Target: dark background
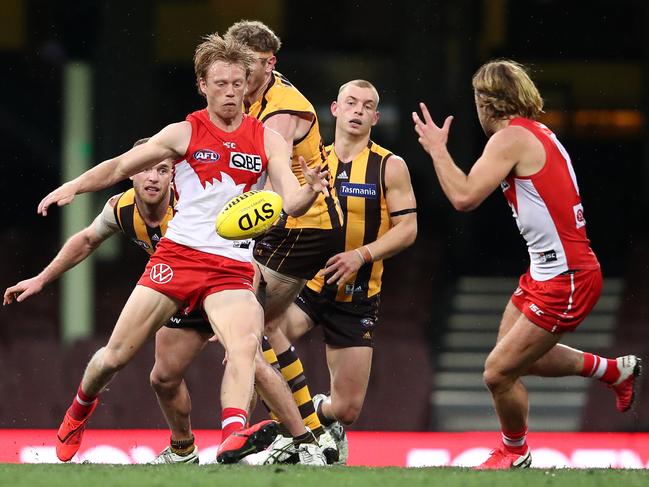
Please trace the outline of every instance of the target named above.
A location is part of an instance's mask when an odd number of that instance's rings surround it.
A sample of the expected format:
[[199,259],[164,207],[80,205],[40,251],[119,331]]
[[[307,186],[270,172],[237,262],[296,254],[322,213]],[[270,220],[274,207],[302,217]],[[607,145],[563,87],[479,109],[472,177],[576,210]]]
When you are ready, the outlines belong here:
[[[283,39],[277,66],[318,108],[325,142],[331,142],[333,122],[327,109],[341,83],[358,77],[372,81],[380,91],[382,119],[372,138],[407,160],[420,208],[417,244],[387,264],[382,319],[368,402],[357,427],[375,429],[425,429],[435,422],[427,400],[434,385],[434,358],[439,337],[443,333],[447,299],[456,278],[462,275],[516,276],[527,268],[527,253],[502,195],[494,194],[472,214],[455,213],[442,194],[431,165],[415,138],[410,116],[419,101],[426,101],[437,121],[452,113],[455,117],[448,145],[458,164],[468,171],[486,143],[474,112],[471,75],[486,60],[504,56],[529,65],[546,103],[545,121],[554,129],[571,155],[579,180],[590,236],[606,275],[623,278],[626,282],[615,347],[631,342],[647,351],[647,325],[649,166],[646,129],[649,64],[649,7],[642,1],[505,0],[308,2],[285,0],[238,0],[62,2],[39,0],[7,0],[0,3],[0,57],[2,88],[0,101],[1,169],[0,287],[5,287],[39,272],[53,257],[66,236],[59,234],[60,209],[43,219],[35,214],[38,201],[61,182],[63,67],[70,62],[87,62],[93,70],[92,159],[97,162],[127,150],[134,142],[204,106],[194,87],[193,50],[203,34],[224,30],[240,18],[262,19]],[[54,283],[27,303],[0,309],[0,427],[56,427],[74,392],[87,358],[104,342],[146,259],[139,249],[119,237],[117,257],[96,260],[96,312],[93,337],[65,347],[59,342],[58,285]],[[147,382],[153,354],[149,345],[114,383],[94,421],[99,426],[163,426],[162,420]],[[189,381],[194,395],[194,426],[213,427],[218,416],[217,396],[222,352],[213,345],[191,371]],[[305,344],[305,364],[316,392],[326,387],[327,380],[318,333]],[[125,185],[94,197],[97,211],[109,195],[129,186]],[[648,429],[649,419],[629,427]]]

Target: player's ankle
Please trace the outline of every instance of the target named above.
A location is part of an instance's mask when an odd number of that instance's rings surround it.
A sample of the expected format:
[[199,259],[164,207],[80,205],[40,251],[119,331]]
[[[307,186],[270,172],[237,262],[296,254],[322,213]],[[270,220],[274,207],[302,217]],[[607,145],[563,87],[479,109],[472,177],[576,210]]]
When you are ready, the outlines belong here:
[[507,445],[503,443],[503,447],[507,452],[512,453],[519,455],[523,455],[527,452],[528,448],[528,446],[526,442],[519,446],[513,446]]

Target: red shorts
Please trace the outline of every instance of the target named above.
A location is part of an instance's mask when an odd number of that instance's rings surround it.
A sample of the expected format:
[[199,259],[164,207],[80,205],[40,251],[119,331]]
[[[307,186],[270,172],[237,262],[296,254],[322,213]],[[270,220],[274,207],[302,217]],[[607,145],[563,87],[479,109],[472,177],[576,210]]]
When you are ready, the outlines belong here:
[[251,263],[236,260],[222,256],[196,250],[163,238],[159,243],[137,284],[153,289],[167,296],[180,302],[185,313],[189,313],[209,295],[224,290],[246,289],[253,292],[253,282],[254,270]]
[[596,304],[601,294],[602,286],[602,277],[600,268],[592,270],[579,270],[569,274],[562,274],[546,281],[537,281],[532,278],[529,271],[520,278],[518,287],[511,298],[513,304],[532,322],[538,326],[552,333],[560,333],[574,330],[586,317]]

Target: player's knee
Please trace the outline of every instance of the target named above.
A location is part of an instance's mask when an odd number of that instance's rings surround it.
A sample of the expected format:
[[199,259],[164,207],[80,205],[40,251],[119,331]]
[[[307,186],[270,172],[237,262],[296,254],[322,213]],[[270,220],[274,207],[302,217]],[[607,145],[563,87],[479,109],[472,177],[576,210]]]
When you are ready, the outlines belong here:
[[483,380],[487,388],[493,393],[497,393],[507,388],[507,385],[511,382],[509,377],[496,368],[486,364],[483,374]]
[[159,394],[168,393],[178,388],[182,380],[182,379],[171,374],[166,373],[155,365],[150,374],[150,386]]
[[227,350],[228,361],[239,360],[254,361],[259,347],[259,338],[255,333],[250,332],[242,335],[233,340]]
[[335,416],[337,420],[345,425],[350,425],[355,422],[358,418],[360,414],[362,407],[362,402],[352,401],[354,402],[346,402],[338,404],[332,402],[332,408]]

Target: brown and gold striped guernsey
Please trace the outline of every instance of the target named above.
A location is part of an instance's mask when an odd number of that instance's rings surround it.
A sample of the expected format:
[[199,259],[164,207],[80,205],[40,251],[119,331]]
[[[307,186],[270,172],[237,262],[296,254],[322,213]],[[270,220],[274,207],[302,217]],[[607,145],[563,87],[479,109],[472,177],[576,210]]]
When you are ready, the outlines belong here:
[[153,254],[159,241],[164,235],[167,229],[168,223],[173,216],[173,208],[175,203],[174,192],[170,191],[170,200],[166,215],[158,227],[151,227],[147,225],[138,210],[135,200],[135,190],[132,188],[123,193],[117,201],[114,207],[114,213],[118,224],[123,233],[135,243],[149,254]]
[[[319,130],[319,124],[315,110],[311,103],[281,74],[275,71],[261,98],[251,105],[245,112],[264,123],[273,115],[286,113],[295,115],[306,114],[314,118],[309,131],[303,138],[294,141],[291,165],[292,171],[298,179],[301,185],[305,184],[299,161],[301,155],[309,168],[319,165],[326,170],[326,156]],[[307,213],[299,217],[288,217],[279,221],[287,228],[311,228],[326,229],[339,228],[342,223],[342,215],[340,207],[335,196],[325,197],[321,193]]]
[[[338,159],[332,145],[325,148],[328,154],[327,163],[331,172],[335,177],[333,186],[344,214],[343,239],[333,254],[358,248],[374,241],[384,234],[390,227],[390,219],[385,198],[385,165],[387,160],[393,153],[370,141],[365,149],[350,162],[343,162]],[[314,291],[335,294],[335,300],[342,302],[361,302],[380,293],[383,268],[383,262],[380,260],[364,266],[344,285],[339,288],[334,284],[326,286],[322,277],[316,277],[308,282],[307,286]]]

